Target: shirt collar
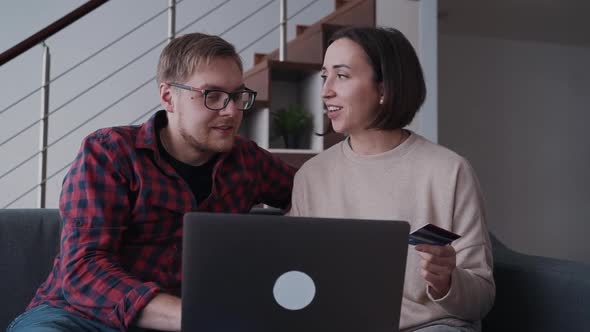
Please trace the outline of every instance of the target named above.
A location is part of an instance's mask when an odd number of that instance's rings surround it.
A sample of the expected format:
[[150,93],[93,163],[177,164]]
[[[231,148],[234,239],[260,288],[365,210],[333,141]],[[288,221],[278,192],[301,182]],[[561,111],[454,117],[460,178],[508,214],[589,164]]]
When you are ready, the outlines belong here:
[[149,149],[155,152],[158,151],[157,136],[158,130],[167,125],[167,121],[166,113],[163,109],[154,114],[145,122],[140,126],[140,129],[136,138],[136,147],[141,148]]

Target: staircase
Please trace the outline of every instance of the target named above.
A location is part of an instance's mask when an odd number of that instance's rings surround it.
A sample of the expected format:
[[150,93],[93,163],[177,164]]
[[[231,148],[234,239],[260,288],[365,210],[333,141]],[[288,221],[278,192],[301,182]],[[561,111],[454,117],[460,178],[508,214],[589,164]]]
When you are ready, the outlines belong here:
[[[69,166],[81,138],[97,128],[125,124],[139,124],[160,107],[153,95],[140,90],[152,83],[154,78],[140,76],[151,71],[152,67],[127,76],[136,79],[140,77],[143,83],[116,81],[110,80],[135,65],[167,42],[168,38],[149,37],[138,38],[137,34],[168,12],[168,36],[190,32],[189,28],[212,14],[226,13],[229,6],[236,5],[230,0],[220,0],[197,17],[190,18],[186,24],[176,26],[173,6],[181,4],[183,13],[193,12],[196,1],[173,0],[168,2],[168,9],[154,5],[145,11],[153,16],[143,20],[137,17],[137,25],[129,25],[131,29],[122,34],[107,37],[96,45],[81,47],[89,52],[79,54],[81,61],[67,65],[67,69],[56,74],[44,68],[44,79],[41,85],[31,84],[35,89],[26,94],[16,91],[7,94],[7,106],[0,109],[0,115],[7,124],[6,113],[16,118],[16,114],[24,114],[22,120],[25,124],[13,123],[10,129],[0,140],[0,186],[13,189],[0,193],[0,208],[55,207],[62,178]],[[320,93],[322,84],[319,74],[327,42],[334,31],[344,26],[375,26],[375,0],[334,0],[334,11],[312,25],[296,25],[296,37],[288,43],[286,61],[279,61],[279,49],[264,54],[254,53],[254,64],[244,75],[246,85],[258,91],[256,111],[245,113],[241,133],[294,166],[299,167],[306,160],[341,140],[342,136],[335,133],[322,136],[315,133],[325,133],[329,121],[324,116]],[[103,5],[127,7],[127,2],[109,2],[105,0],[89,0],[81,6],[0,55],[0,66],[19,56],[32,47],[42,46],[44,64],[48,69],[51,62],[49,47],[55,43],[50,39],[64,28]],[[286,147],[280,138],[273,136],[272,114],[292,104],[300,104],[313,117],[313,126],[302,140],[303,147]],[[91,60],[106,68],[105,54],[131,39],[141,40],[139,54],[122,54],[120,62],[100,73],[90,72],[92,78],[85,79],[74,88],[62,88],[69,85],[63,78],[89,69]],[[232,20],[223,32],[215,32],[237,45],[241,44],[224,35],[249,20],[277,1],[269,0]],[[251,36],[254,40],[239,40],[247,44],[237,50],[241,53],[252,46],[261,47],[259,41],[278,30],[277,25],[261,35],[258,31]],[[100,91],[107,83],[117,91],[107,93],[99,106],[87,102],[91,91]],[[29,106],[40,93],[43,97],[41,120],[35,107]],[[318,1],[308,1],[301,9],[289,17],[290,22],[300,13]],[[39,149],[33,142],[36,128],[41,128]],[[123,100],[133,106],[122,105]],[[79,105],[83,105],[84,112],[80,112]],[[46,207],[45,200],[52,202]],[[277,20],[274,16],[268,22]]]
[[[319,152],[330,147],[341,140],[343,136],[334,132],[320,137],[316,133],[325,133],[329,124],[321,103],[319,75],[328,41],[333,33],[344,26],[375,26],[375,0],[337,0],[335,11],[314,24],[309,26],[297,26],[296,38],[287,43],[286,61],[279,61],[279,49],[267,54],[255,53],[254,58],[254,67],[244,73],[245,84],[258,92],[255,113],[245,117],[244,124],[245,134],[293,166],[299,167],[307,160]],[[303,104],[314,117],[314,128],[307,139],[309,148],[300,150],[288,150],[281,148],[273,148],[272,135],[273,126],[269,112],[275,111],[279,108],[286,107],[287,100],[292,103]],[[302,96],[300,92],[308,89],[310,85],[317,89]]]

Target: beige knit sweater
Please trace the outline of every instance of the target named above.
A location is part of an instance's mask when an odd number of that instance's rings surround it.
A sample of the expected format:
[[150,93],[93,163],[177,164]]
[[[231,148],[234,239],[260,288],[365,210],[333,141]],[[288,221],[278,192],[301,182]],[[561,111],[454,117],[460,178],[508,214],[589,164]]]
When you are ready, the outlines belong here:
[[299,216],[334,217],[368,219],[404,220],[409,222],[412,230],[430,222],[463,236],[452,244],[457,253],[457,266],[452,275],[452,284],[449,293],[440,299],[434,300],[427,291],[426,283],[420,274],[420,257],[413,247],[409,246],[400,323],[400,330],[410,330],[435,323],[442,323],[459,326],[469,322],[477,324],[491,308],[495,295],[495,285],[493,280],[491,247],[486,226],[482,198],[478,182],[472,168],[465,159],[453,152],[429,141],[417,134],[411,133],[410,137],[399,146],[382,154],[367,156],[356,154],[346,140],[321,153],[304,164],[295,177],[290,215]]

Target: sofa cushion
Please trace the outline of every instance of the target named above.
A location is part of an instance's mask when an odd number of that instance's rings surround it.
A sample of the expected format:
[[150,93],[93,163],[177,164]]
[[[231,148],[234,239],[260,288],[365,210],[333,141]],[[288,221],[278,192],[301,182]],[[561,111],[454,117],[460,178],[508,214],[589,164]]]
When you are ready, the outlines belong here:
[[57,209],[1,209],[0,214],[0,284],[5,291],[0,295],[0,331],[4,329],[17,315],[24,311],[39,285],[47,278],[59,246],[60,219]]

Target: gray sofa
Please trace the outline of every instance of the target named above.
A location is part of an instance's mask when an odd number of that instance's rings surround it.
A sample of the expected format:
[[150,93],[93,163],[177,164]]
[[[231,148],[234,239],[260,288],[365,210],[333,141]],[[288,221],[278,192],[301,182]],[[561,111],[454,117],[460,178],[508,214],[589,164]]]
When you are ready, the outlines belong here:
[[[497,286],[496,302],[493,309],[483,322],[483,331],[590,331],[590,266],[567,261],[521,254],[509,249],[493,237],[494,263],[494,270]],[[58,249],[60,224],[57,209],[5,209],[0,211],[0,284],[3,290],[0,300],[0,332],[4,329],[16,315],[23,311],[41,282],[46,278]]]

